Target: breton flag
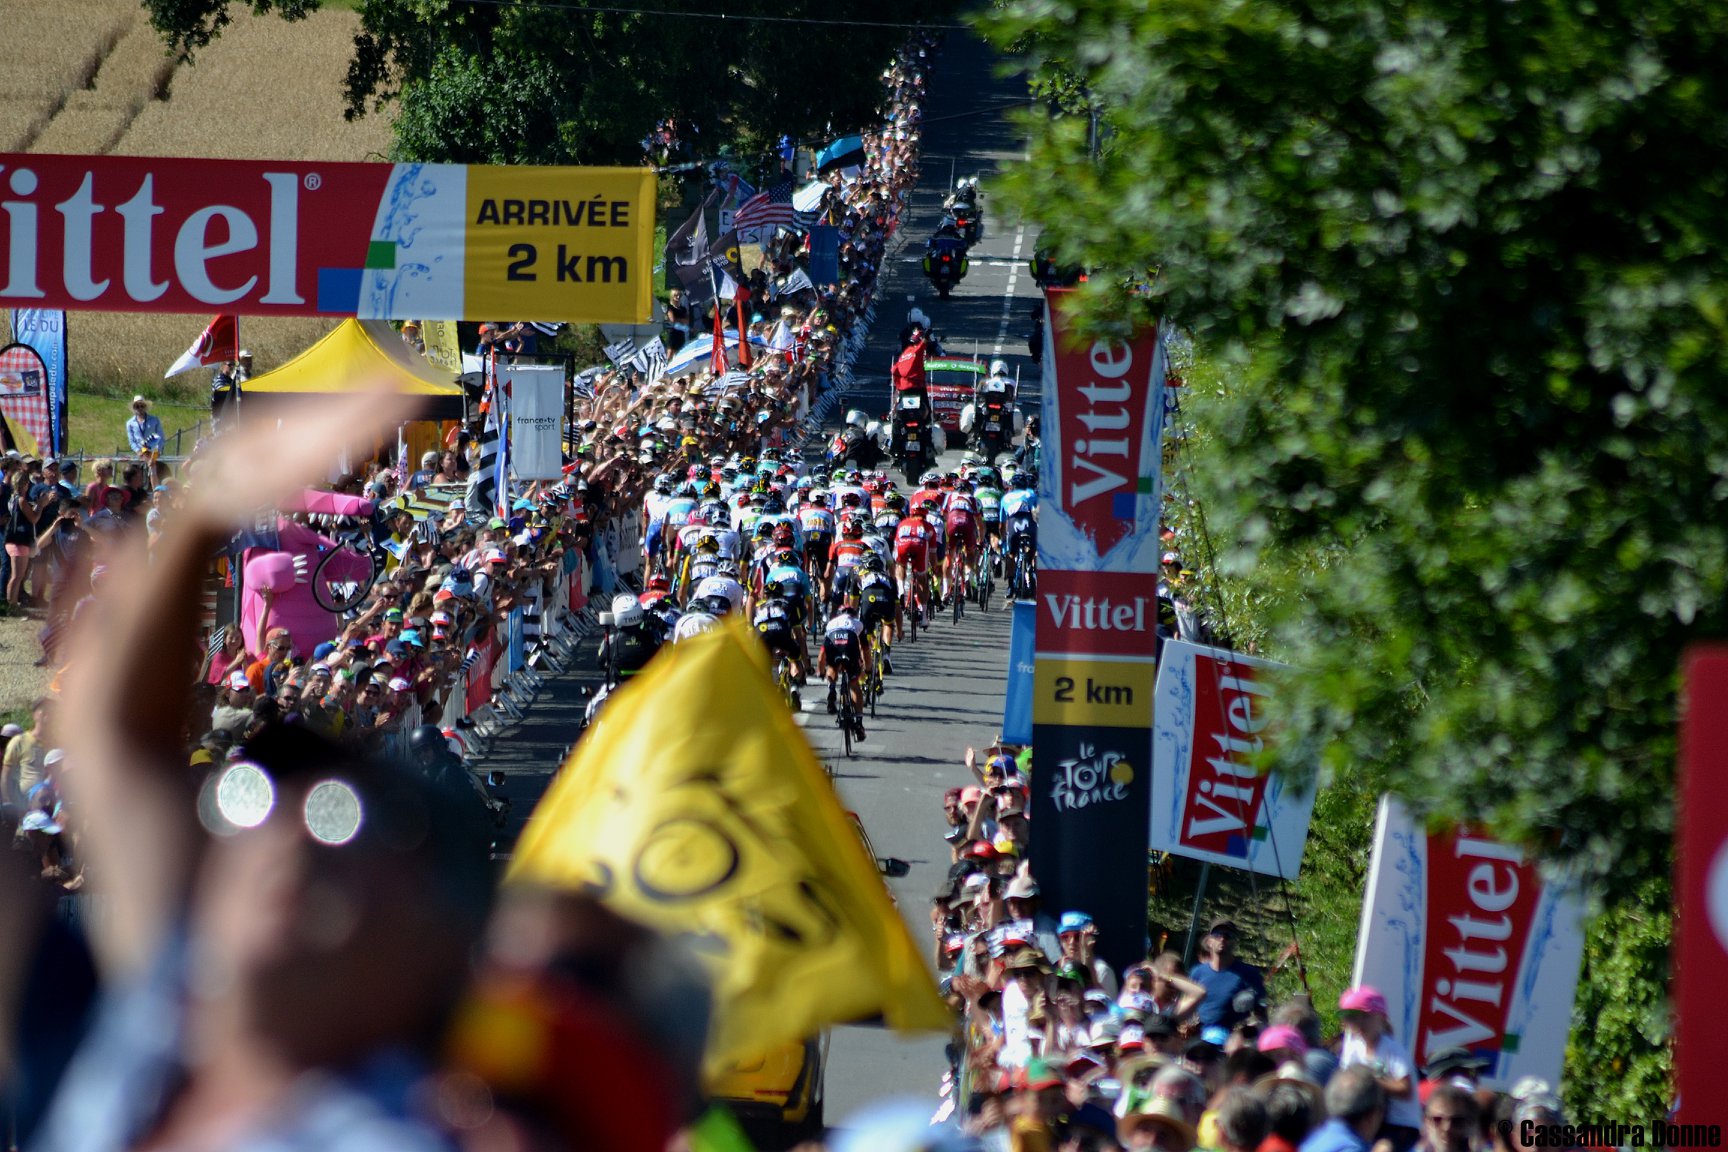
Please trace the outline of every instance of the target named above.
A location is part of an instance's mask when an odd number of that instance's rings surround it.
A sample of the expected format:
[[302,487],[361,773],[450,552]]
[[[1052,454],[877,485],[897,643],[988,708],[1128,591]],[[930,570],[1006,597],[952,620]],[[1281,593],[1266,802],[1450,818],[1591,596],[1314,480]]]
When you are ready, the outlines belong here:
[[465,507],[470,511],[496,506],[499,499],[498,480],[504,460],[505,446],[502,431],[502,389],[498,387],[493,373],[488,370],[485,397],[481,405],[486,414],[480,441],[479,460],[469,479],[464,501]]
[[814,291],[814,286],[807,272],[801,268],[796,268],[786,279],[779,291],[779,296],[790,296],[802,291]]
[[733,227],[742,237],[752,233],[757,237],[772,233],[776,227],[793,225],[795,218],[792,177],[789,171],[783,171],[775,183],[744,202],[734,217]]
[[628,367],[640,373],[649,384],[657,381],[663,374],[670,355],[660,337],[655,337],[633,355],[627,363]]
[[609,361],[618,366],[623,366],[634,356],[637,350],[634,338],[627,336],[605,346],[604,353]]
[[[764,650],[742,622],[731,618],[721,627],[664,649],[635,679],[609,698],[605,723],[590,730],[536,807],[516,847],[505,881],[589,892],[615,912],[661,931],[702,941],[696,951],[712,979],[714,1016],[704,1060],[709,1072],[813,1035],[831,1024],[877,1018],[895,1030],[947,1032],[952,1024],[917,946],[893,904],[871,856],[773,683]],[[687,701],[693,706],[667,712],[667,699]]]
[[201,335],[174,363],[164,375],[165,379],[197,367],[227,363],[238,358],[238,315],[216,315]]

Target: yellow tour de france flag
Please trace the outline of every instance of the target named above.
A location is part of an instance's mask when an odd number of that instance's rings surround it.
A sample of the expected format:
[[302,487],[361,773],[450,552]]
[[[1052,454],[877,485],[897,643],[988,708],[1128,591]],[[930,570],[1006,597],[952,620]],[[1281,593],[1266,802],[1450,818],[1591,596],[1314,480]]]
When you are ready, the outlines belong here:
[[590,890],[616,912],[693,943],[714,981],[715,1018],[705,1059],[710,1074],[836,1023],[880,1016],[893,1028],[947,1030],[952,1022],[878,872],[770,676],[763,651],[741,623],[735,621],[663,652],[635,681],[617,693],[538,805],[516,849],[508,880]]

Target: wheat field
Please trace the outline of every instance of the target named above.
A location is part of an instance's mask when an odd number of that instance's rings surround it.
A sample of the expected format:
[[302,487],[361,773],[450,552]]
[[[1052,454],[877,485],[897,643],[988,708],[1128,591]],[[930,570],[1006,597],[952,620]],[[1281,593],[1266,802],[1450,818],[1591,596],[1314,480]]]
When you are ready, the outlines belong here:
[[[29,31],[31,49],[0,75],[0,151],[291,160],[383,160],[391,144],[390,118],[371,114],[352,123],[343,119],[342,85],[360,20],[351,10],[324,10],[294,24],[234,7],[232,24],[190,64],[169,56],[137,0],[0,0],[0,23]],[[68,357],[75,389],[202,396],[208,377],[197,370],[165,383],[160,375],[198,335],[209,316],[77,312],[68,321]],[[334,327],[334,321],[308,317],[274,319],[242,317],[241,338],[261,372],[287,360]]]

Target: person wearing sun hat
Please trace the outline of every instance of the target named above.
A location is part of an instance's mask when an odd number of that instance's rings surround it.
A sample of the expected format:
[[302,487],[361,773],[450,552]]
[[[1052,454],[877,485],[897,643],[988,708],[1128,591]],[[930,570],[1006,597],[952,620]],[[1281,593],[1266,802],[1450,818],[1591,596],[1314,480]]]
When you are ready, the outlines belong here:
[[1377,989],[1369,985],[1359,985],[1345,991],[1338,1000],[1343,1037],[1339,1055],[1340,1068],[1366,1067],[1386,1097],[1386,1117],[1381,1136],[1391,1142],[1396,1152],[1406,1152],[1420,1139],[1421,1109],[1416,1096],[1416,1069],[1407,1047],[1392,1033],[1387,1002]]
[[1180,1106],[1170,1099],[1154,1096],[1142,1101],[1137,1108],[1119,1119],[1117,1128],[1118,1140],[1131,1152],[1154,1150],[1158,1152],[1192,1152],[1195,1140],[1195,1129],[1187,1120]]

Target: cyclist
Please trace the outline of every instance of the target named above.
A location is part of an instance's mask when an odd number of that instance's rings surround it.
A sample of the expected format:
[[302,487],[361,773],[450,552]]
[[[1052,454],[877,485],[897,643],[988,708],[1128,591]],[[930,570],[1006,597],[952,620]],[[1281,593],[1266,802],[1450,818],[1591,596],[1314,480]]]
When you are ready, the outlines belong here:
[[745,590],[738,581],[738,565],[733,561],[718,561],[716,573],[696,584],[694,590],[696,600],[708,600],[711,604],[716,600],[723,602],[726,607],[718,615],[742,608],[745,602]]
[[863,740],[866,736],[862,721],[862,683],[870,668],[868,641],[862,622],[853,610],[852,598],[848,596],[842,600],[826,627],[818,658],[818,668],[828,683],[827,707],[829,712],[837,712],[836,687],[840,670],[844,668],[851,674],[850,697],[854,719],[853,732],[854,739]]
[[851,570],[863,555],[870,550],[863,538],[863,525],[861,520],[855,516],[842,517],[840,538],[831,545],[824,581],[829,590],[830,603],[838,603],[843,597],[843,590],[850,583]]
[[[1003,530],[1005,563],[1009,572],[1013,572],[1017,563],[1016,557],[1025,551],[1028,566],[1035,574],[1037,549],[1037,524],[1036,519],[1037,499],[1030,476],[1023,474],[1015,478],[1014,485],[1003,498]],[[1024,595],[1029,589],[1019,585],[1029,581],[1015,581],[1011,589],[1015,595]]]
[[974,495],[979,505],[985,548],[993,555],[993,564],[1000,575],[999,549],[1001,542],[1002,508],[1003,492],[994,467],[979,468],[974,477]]
[[976,558],[979,542],[979,504],[972,492],[970,483],[956,478],[943,503],[944,532],[948,550],[944,572],[947,579],[945,594],[964,595],[968,575]]
[[801,686],[805,680],[802,665],[804,649],[799,640],[791,606],[786,600],[771,594],[756,606],[752,619],[753,627],[773,658],[783,657],[788,663],[792,684]]
[[826,504],[827,493],[823,489],[812,487],[806,491],[797,513],[805,541],[805,564],[813,580],[817,581],[821,594],[826,595],[826,586],[823,582],[828,554],[834,538],[835,516]]
[[644,496],[644,514],[645,526],[643,545],[646,562],[651,568],[659,554],[660,539],[664,529],[666,512],[675,492],[675,479],[670,473],[661,473],[654,478],[652,490]]
[[890,653],[898,612],[894,581],[886,574],[884,562],[876,553],[870,553],[861,558],[855,584],[855,594],[859,605],[858,614],[866,634],[880,644],[880,671],[884,676],[892,674]]
[[704,535],[697,538],[679,583],[686,596],[686,606],[698,594],[694,591],[706,580],[717,574],[720,561],[719,542],[712,536]]
[[[907,515],[900,521],[895,533],[895,576],[900,591],[899,607],[916,610],[930,603],[929,569],[931,548],[935,535],[926,518],[915,512]],[[897,611],[895,630],[897,640],[902,635],[903,615]]]

